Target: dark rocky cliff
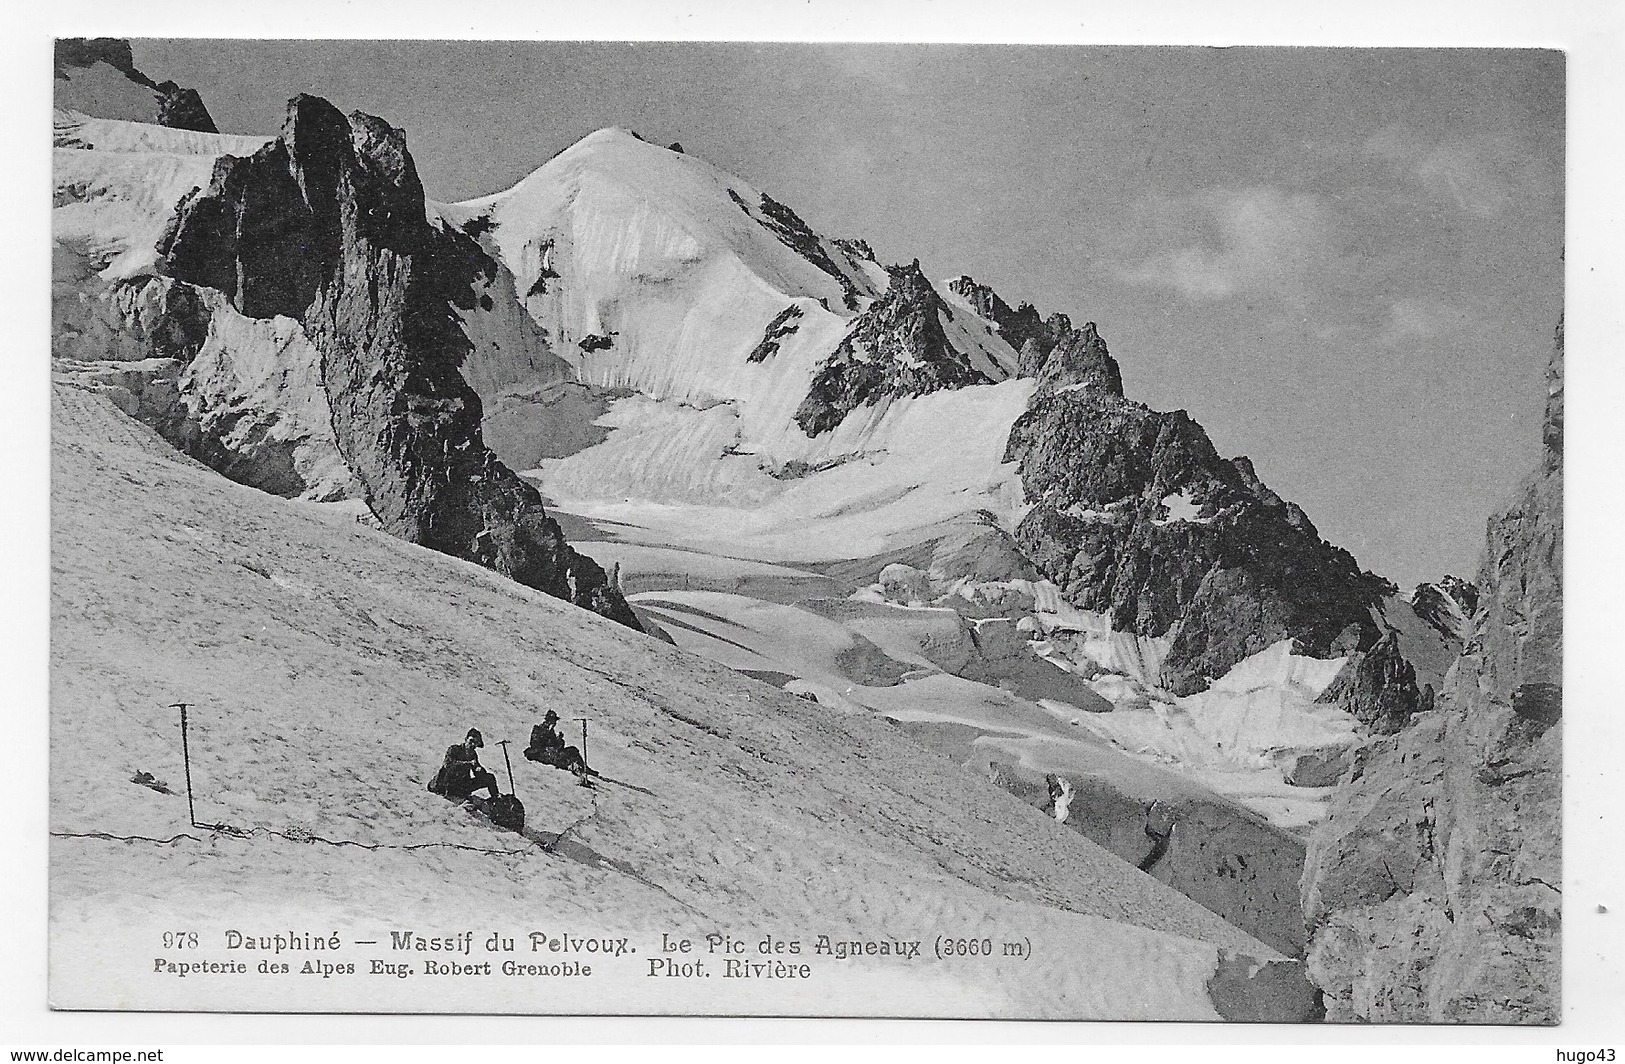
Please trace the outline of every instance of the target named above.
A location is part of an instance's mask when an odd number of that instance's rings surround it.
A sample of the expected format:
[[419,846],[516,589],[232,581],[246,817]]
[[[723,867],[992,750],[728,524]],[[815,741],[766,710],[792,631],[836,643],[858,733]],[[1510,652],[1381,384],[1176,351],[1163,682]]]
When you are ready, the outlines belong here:
[[176,280],[220,291],[240,313],[257,319],[283,315],[298,320],[322,354],[322,383],[331,409],[334,437],[368,504],[385,529],[402,538],[469,560],[637,629],[638,622],[598,565],[570,548],[534,490],[498,460],[481,439],[481,402],[458,371],[471,349],[458,313],[473,309],[475,281],[495,273],[496,265],[466,233],[426,221],[423,190],[401,131],[367,114],[344,115],[323,99],[302,95],[291,100],[281,135],[249,158],[220,158],[209,185],[184,198],[159,244],[161,269]]
[[1329,1020],[1386,1022],[1557,1023],[1559,1016],[1561,892],[1562,540],[1562,326],[1550,361],[1543,462],[1508,509],[1489,521],[1471,634],[1430,713],[1419,713],[1411,726],[1362,750],[1311,841],[1302,886],[1311,976],[1324,992]]
[[1297,641],[1300,652],[1322,657],[1374,646],[1381,634],[1370,611],[1394,587],[1361,569],[1347,552],[1325,542],[1300,508],[1281,499],[1257,478],[1247,458],[1221,459],[1203,429],[1182,411],[1162,413],[1125,399],[1120,371],[1092,323],[1061,335],[1046,355],[1031,367],[1039,383],[1026,412],[1013,426],[1004,458],[1019,463],[1026,494],[1034,506],[1017,528],[1017,543],[1076,606],[1109,615],[1115,628],[1147,635],[1174,634],[1164,668],[1166,685],[1180,695],[1198,691],[1244,658],[1288,637]]

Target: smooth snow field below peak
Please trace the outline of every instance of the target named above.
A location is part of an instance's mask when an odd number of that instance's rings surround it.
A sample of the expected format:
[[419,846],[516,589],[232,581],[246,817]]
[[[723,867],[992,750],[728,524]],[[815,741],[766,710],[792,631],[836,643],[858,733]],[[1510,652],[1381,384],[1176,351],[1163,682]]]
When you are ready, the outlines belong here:
[[[902,399],[856,413],[830,436],[793,443],[795,425],[776,439],[749,439],[732,405],[697,407],[636,396],[619,400],[597,423],[613,430],[605,441],[565,458],[547,461],[534,474],[546,495],[565,511],[623,526],[617,538],[700,550],[717,555],[780,562],[860,559],[918,541],[922,529],[948,519],[985,510],[1008,519],[1019,510],[1021,488],[1013,466],[1002,461],[1009,426],[1024,409],[1033,382],[1021,380]],[[802,463],[799,470],[784,471],[791,458]]]

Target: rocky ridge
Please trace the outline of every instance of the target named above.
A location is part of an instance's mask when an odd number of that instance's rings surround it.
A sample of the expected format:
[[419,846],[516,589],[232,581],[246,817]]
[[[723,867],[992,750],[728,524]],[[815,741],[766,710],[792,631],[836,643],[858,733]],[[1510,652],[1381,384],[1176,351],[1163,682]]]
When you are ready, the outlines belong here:
[[135,66],[131,46],[127,40],[112,38],[61,38],[55,42],[54,66],[56,79],[62,82],[72,82],[75,73],[102,64],[120,74],[131,83],[151,91],[154,97],[152,113],[144,117],[168,127],[217,134],[217,128],[200,95],[195,88],[184,88],[171,81],[156,82]]
[[953,312],[922,273],[918,259],[909,264],[887,268],[890,279],[886,292],[855,319],[851,328],[834,352],[819,366],[807,394],[793,417],[807,436],[817,436],[838,426],[852,410],[889,398],[920,395],[940,390],[994,382],[948,342],[942,319],[952,319]]
[[1218,455],[1204,430],[1184,412],[1161,413],[1124,398],[1120,369],[1092,323],[1063,333],[1033,371],[1039,382],[1025,413],[1013,425],[1004,459],[1018,463],[1031,509],[1016,528],[1017,543],[1077,607],[1108,615],[1117,630],[1173,638],[1163,666],[1165,685],[1182,696],[1200,690],[1241,660],[1284,639],[1294,639],[1301,653],[1325,658],[1374,647],[1381,634],[1371,609],[1394,588],[1383,579],[1361,570],[1348,553],[1325,542],[1303,511],[1264,486],[1245,457],[1227,460]]
[[402,132],[364,113],[345,116],[325,100],[303,95],[291,100],[281,135],[252,156],[219,158],[208,186],[183,199],[159,244],[160,268],[169,278],[219,293],[237,313],[252,319],[296,319],[321,356],[320,372],[336,444],[374,515],[391,534],[489,568],[637,629],[638,622],[598,565],[570,548],[534,490],[497,459],[481,439],[481,401],[458,371],[472,349],[460,315],[475,310],[479,281],[490,282],[498,267],[471,236],[427,220],[423,191]]
[[1431,712],[1420,713],[1411,726],[1362,748],[1309,846],[1301,890],[1310,936],[1310,976],[1323,989],[1329,1020],[1382,1022],[1555,1023],[1559,1020],[1561,893],[1562,587],[1562,325],[1549,363],[1543,461],[1508,509],[1490,520],[1471,633]]
[[799,330],[799,319],[804,315],[802,310],[797,304],[791,304],[767,325],[762,339],[746,358],[748,362],[759,363],[777,352],[782,341]]
[[760,201],[761,223],[783,243],[839,282],[843,291],[843,302],[847,310],[857,309],[859,293],[851,278],[837,267],[824,248],[818,237],[792,209],[763,193]]
[[967,275],[962,275],[948,282],[948,288],[968,302],[980,316],[994,323],[1000,335],[1018,354],[1018,373],[1023,376],[1035,376],[1052,348],[1073,329],[1067,315],[1056,311],[1044,319],[1030,302],[1023,302],[1014,310],[990,287],[979,283]]

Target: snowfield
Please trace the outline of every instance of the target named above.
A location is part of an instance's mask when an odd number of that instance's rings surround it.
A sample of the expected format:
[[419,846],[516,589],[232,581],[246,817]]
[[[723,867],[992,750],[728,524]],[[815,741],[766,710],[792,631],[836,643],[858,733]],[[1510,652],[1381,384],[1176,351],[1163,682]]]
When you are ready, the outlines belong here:
[[1016,381],[935,393],[858,411],[806,453],[809,461],[834,463],[803,476],[779,479],[763,471],[764,457],[750,451],[731,404],[702,410],[636,397],[624,399],[596,423],[614,430],[606,441],[571,456],[543,463],[534,473],[544,493],[566,511],[624,526],[620,537],[730,556],[782,562],[862,558],[919,542],[931,525],[980,510],[1012,515],[1019,505],[1021,486],[1014,467],[1001,461],[1010,423],[1024,410],[1033,381]]
[[[390,931],[569,934],[628,938],[637,958],[593,958],[591,977],[489,979],[287,976],[275,1004],[284,1009],[391,1009],[506,1012],[719,1012],[1205,1019],[1285,1008],[1268,994],[1277,953],[1020,801],[920,747],[878,716],[803,700],[463,563],[395,540],[355,522],[350,509],[276,498],[232,483],[184,458],[98,395],[58,385],[53,409],[52,1002],[61,1007],[155,1008],[174,1003],[175,975],[154,971],[155,959],[229,961],[225,932],[330,934],[389,943]],[[932,942],[938,934],[1031,941],[1031,956],[957,961],[816,958],[807,981],[652,978],[646,973],[663,931],[699,939],[713,930],[747,938],[892,938]],[[502,832],[424,789],[445,748],[473,724],[489,738],[484,760],[507,782],[496,740],[522,740],[545,708],[592,719],[590,758],[608,779],[587,790],[567,774],[515,759],[514,776],[529,813],[529,838]],[[190,741],[198,820],[247,834],[190,827],[184,798],[130,782],[142,770],[184,790],[175,701],[192,702]],[[186,985],[189,1006],[223,1009],[265,1008],[255,981],[198,973]],[[187,956],[162,947],[163,930],[197,928],[203,944]],[[384,946],[352,949],[398,962]]]
[[177,202],[194,187],[208,186],[215,158],[227,154],[248,155],[271,138],[210,134],[140,123],[92,118],[79,113],[57,111],[53,117],[53,178],[57,186],[75,190],[72,202],[58,203],[53,211],[53,236],[60,243],[90,242],[98,256],[110,259],[102,278],[111,281],[150,272],[155,261],[154,247]]

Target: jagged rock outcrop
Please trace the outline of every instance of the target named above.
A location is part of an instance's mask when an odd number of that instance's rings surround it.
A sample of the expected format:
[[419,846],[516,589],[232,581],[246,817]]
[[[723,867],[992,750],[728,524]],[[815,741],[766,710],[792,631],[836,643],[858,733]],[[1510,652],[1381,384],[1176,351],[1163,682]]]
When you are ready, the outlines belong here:
[[482,441],[480,400],[458,371],[471,347],[459,314],[475,310],[477,280],[491,278],[498,268],[470,235],[426,220],[423,190],[401,131],[360,112],[347,117],[326,101],[303,94],[291,100],[281,135],[248,158],[226,156],[217,161],[209,186],[184,198],[158,246],[161,269],[174,279],[218,291],[246,318],[294,318],[321,354],[321,375],[336,443],[372,511],[391,534],[478,564],[637,628],[636,618],[597,564],[569,548],[534,489],[501,463]]
[[767,325],[762,339],[747,357],[747,362],[760,363],[777,352],[782,341],[799,330],[803,311],[801,307],[795,304],[790,304]]
[[1301,653],[1323,657],[1352,628],[1352,649],[1369,649],[1381,636],[1370,609],[1394,588],[1386,580],[1362,571],[1348,553],[1323,541],[1305,513],[1261,484],[1247,459],[1220,458],[1204,430],[1183,412],[1161,413],[1124,399],[1120,371],[1092,324],[1063,336],[1036,369],[1039,386],[1011,432],[1004,459],[1018,463],[1031,509],[1016,529],[1017,542],[1040,571],[1080,608],[1107,614],[1118,630],[1174,637],[1164,664],[1164,684],[1180,695],[1200,690],[1239,661],[1284,639],[1296,640]]
[[1355,717],[1370,733],[1380,735],[1392,734],[1404,727],[1415,713],[1432,709],[1435,695],[1432,686],[1418,686],[1414,666],[1404,657],[1394,632],[1387,632],[1367,651],[1353,653],[1317,701],[1337,705]]
[[920,395],[944,389],[991,382],[990,378],[949,343],[941,323],[953,313],[922,273],[917,259],[909,265],[888,268],[890,279],[886,293],[860,314],[834,353],[820,365],[807,395],[796,411],[795,421],[809,437],[835,429],[852,410],[890,398]]
[[1098,334],[1095,322],[1088,322],[1080,329],[1067,331],[1057,338],[1042,361],[1035,366],[1033,374],[1037,379],[1040,391],[1050,392],[1080,388],[1087,388],[1118,396],[1124,395],[1120,369]]
[[1547,386],[1548,394],[1544,415],[1542,438],[1543,444],[1542,471],[1547,474],[1561,475],[1563,456],[1564,411],[1564,322],[1560,319],[1556,331],[1555,347],[1547,367]]
[[164,81],[155,88],[160,94],[157,118],[159,124],[175,128],[211,133],[219,132],[197,89],[180,87],[171,81]]
[[850,259],[856,261],[864,260],[878,264],[878,260],[869,244],[865,240],[854,238],[836,238],[830,241]]
[[[840,283],[845,307],[849,310],[857,309],[859,293],[852,279],[838,268],[825,249],[816,233],[788,206],[763,193],[761,197],[759,223],[788,247]],[[729,192],[739,202],[738,195]]]
[[1044,319],[1030,302],[1023,302],[1014,310],[989,286],[980,284],[966,274],[948,282],[949,289],[967,301],[982,318],[994,322],[1002,339],[1018,353],[1018,376],[1034,376],[1056,344],[1073,329],[1068,315],[1056,312]]
[[1436,712],[1419,715],[1412,726],[1363,748],[1310,842],[1302,885],[1311,977],[1324,991],[1329,1020],[1385,1022],[1558,1023],[1559,1016],[1561,892],[1562,336],[1560,327],[1550,366],[1543,463],[1509,509],[1490,520],[1473,632],[1438,696]]
[[1477,607],[1478,591],[1475,585],[1457,577],[1448,575],[1438,581],[1419,584],[1410,594],[1409,603],[1414,613],[1442,635],[1458,644],[1466,639],[1471,629],[1472,617]]
[[989,286],[978,283],[968,275],[962,275],[947,282],[949,290],[966,300],[979,315],[988,320],[993,322],[1002,329],[1006,321],[1010,319],[1013,312],[1007,303]]

